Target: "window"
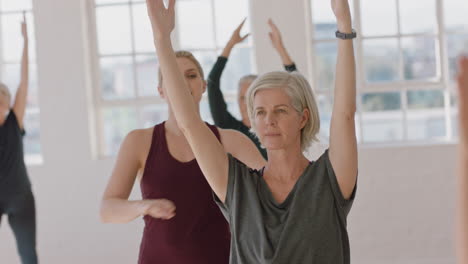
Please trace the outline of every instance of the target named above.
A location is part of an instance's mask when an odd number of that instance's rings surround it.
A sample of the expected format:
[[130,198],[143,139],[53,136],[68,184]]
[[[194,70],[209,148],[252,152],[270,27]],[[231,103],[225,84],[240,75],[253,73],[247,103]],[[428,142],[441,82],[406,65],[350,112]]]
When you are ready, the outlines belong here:
[[[98,134],[98,152],[100,156],[110,156],[115,155],[124,136],[132,129],[152,126],[167,118],[167,105],[157,92],[157,77],[158,63],[155,52],[145,1],[141,0],[94,0],[91,9],[94,15],[96,43],[94,65],[96,65],[94,91],[94,99],[96,107],[96,119]],[[237,1],[219,0],[179,0],[177,4],[176,30],[173,34],[174,45],[176,49],[190,50],[202,65],[206,77],[228,39],[230,34],[248,13],[248,0]],[[252,73],[252,48],[250,42],[245,42],[234,49],[223,75],[222,85],[228,105],[234,105],[238,79],[245,74]],[[201,102],[200,110],[204,120],[212,122],[206,97]],[[249,29],[248,22],[244,28]],[[234,109],[238,114],[237,105]]]
[[[350,0],[353,17],[353,25],[358,32],[358,39],[354,42],[357,68],[358,108],[356,118],[358,140],[363,143],[402,142],[444,140],[452,140],[456,135],[454,89],[454,77],[456,73],[456,58],[461,54],[468,51],[468,22],[463,18],[468,8],[468,4],[461,0],[414,0],[410,1],[396,0],[381,1],[369,0]],[[312,46],[314,57],[310,58],[312,65],[312,80],[318,98],[323,124],[321,133],[323,138],[328,138],[337,50],[337,44],[334,34],[336,29],[335,18],[328,2],[311,0],[310,5],[312,28]]]
[[23,46],[23,39],[21,33],[21,23],[23,19],[23,12],[26,12],[26,17],[28,24],[29,46],[29,64],[30,78],[27,106],[24,124],[25,124],[26,136],[24,140],[25,160],[27,164],[38,164],[42,163],[40,139],[40,133],[39,104],[37,78],[36,56],[35,52],[34,23],[31,0],[18,0],[14,1],[0,1],[0,80],[7,85],[13,98],[15,96],[16,90],[20,82],[20,65]]

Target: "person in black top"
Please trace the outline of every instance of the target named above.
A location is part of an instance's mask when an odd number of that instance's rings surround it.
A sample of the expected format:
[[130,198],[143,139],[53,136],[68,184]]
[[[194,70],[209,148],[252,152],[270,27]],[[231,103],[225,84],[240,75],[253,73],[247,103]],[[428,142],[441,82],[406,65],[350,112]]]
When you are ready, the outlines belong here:
[[[237,130],[248,136],[255,144],[265,159],[267,158],[266,150],[262,148],[258,139],[250,130],[251,125],[248,116],[245,101],[245,93],[252,82],[256,79],[257,75],[248,75],[241,78],[238,85],[238,102],[242,120],[237,119],[227,110],[227,106],[220,88],[220,79],[229,56],[234,46],[239,43],[245,40],[249,35],[241,36],[240,32],[245,22],[245,18],[240,25],[236,28],[221,54],[214,65],[208,77],[208,96],[210,109],[215,125],[225,129],[232,129]],[[273,46],[280,56],[285,69],[289,72],[296,71],[296,66],[287,51],[283,43],[280,31],[270,18],[268,24],[270,27],[269,37]]]
[[12,109],[10,108],[11,96],[7,88],[4,84],[0,84],[0,221],[3,214],[8,215],[8,221],[12,229],[15,236],[19,255],[23,264],[37,264],[36,240],[35,202],[23,157],[23,145],[22,138],[25,134],[23,123],[27,99],[29,77],[28,60],[28,41],[26,20],[24,20],[21,26],[24,43],[21,65],[21,80],[15,96]]

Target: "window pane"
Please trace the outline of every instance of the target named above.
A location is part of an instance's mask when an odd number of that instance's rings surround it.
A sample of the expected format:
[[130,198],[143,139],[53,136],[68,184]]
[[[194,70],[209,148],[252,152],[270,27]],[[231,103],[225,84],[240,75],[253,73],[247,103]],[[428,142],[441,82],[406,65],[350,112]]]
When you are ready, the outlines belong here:
[[207,99],[205,98],[204,97],[200,103],[200,113],[203,121],[207,122],[211,124],[214,124],[214,121],[213,121],[209,106],[209,103]]
[[402,111],[390,111],[386,112],[376,112],[364,113],[362,114],[363,130],[363,142],[384,142],[399,141],[403,139],[403,124]]
[[117,99],[121,99],[130,98],[135,96],[134,89],[134,77],[132,65],[132,61],[131,57],[111,57],[107,58],[101,58],[101,94],[104,99],[108,100]]
[[96,18],[99,50],[100,54],[112,54],[129,53],[132,51],[131,40],[131,36],[129,8],[128,6],[108,6],[96,8]]
[[316,98],[318,104],[320,120],[320,125],[319,140],[323,143],[327,143],[329,142],[330,130],[331,119],[333,104],[333,98],[329,96],[323,95],[318,95]]
[[210,48],[215,48],[214,35],[212,30],[213,26],[212,15],[212,7],[209,1],[205,0],[195,0],[191,1],[177,1],[177,26],[179,30],[179,34],[180,48],[183,49]]
[[[234,1],[230,0],[218,0],[214,1],[215,7],[216,31],[216,35],[217,43],[218,47],[224,47],[228,41],[234,31],[244,18],[249,17],[248,6],[248,2],[245,0],[238,0]],[[250,32],[250,22],[248,18],[245,23],[241,32],[242,35]],[[247,42],[251,37],[245,41]]]
[[446,136],[445,121],[445,114],[443,109],[426,109],[422,110],[412,110],[408,111],[407,117],[408,123],[408,140],[425,140],[438,138],[442,138]]
[[134,38],[135,44],[135,48],[136,52],[150,52],[155,53],[156,51],[154,45],[153,37],[150,20],[148,19],[147,9],[145,4],[136,4],[132,6],[133,10],[133,19],[134,23],[133,27],[135,39]]
[[408,104],[408,108],[413,110],[433,108],[444,108],[444,98],[443,91],[439,90],[427,91],[421,90],[423,91],[407,91]]
[[26,134],[24,141],[24,149],[26,162],[29,164],[35,164],[42,163],[41,151],[40,136],[40,115],[39,108],[27,108],[24,123]]
[[398,33],[397,26],[397,19],[396,4],[395,0],[375,1],[377,0],[361,0],[360,4],[361,10],[361,19],[362,31],[363,35],[368,36],[394,35]]
[[316,81],[316,89],[323,90],[329,90],[333,89],[334,85],[335,73],[337,53],[337,42],[323,42],[321,43],[316,43],[315,48],[315,74],[314,78]]
[[458,121],[458,110],[456,110],[451,113],[452,130],[452,134],[454,138],[458,138],[459,137],[459,133],[458,128],[459,130]]
[[[2,68],[1,77],[1,82],[5,84],[14,98],[15,95],[20,82],[20,64],[4,64]],[[37,68],[35,64],[30,64],[29,69],[29,85],[28,94],[27,107],[38,107],[39,99],[38,99],[37,76]]]
[[239,120],[243,120],[242,119],[240,112],[238,101],[237,99],[231,99],[233,100],[226,99],[228,107],[229,114],[230,112],[232,116]]
[[[221,90],[228,92],[237,93],[239,80],[246,75],[252,74],[254,71],[251,66],[252,66],[252,52],[251,48],[235,48],[232,52],[226,67],[223,72],[221,82]],[[207,70],[211,70],[211,68],[207,68]]]
[[391,92],[387,93],[368,93],[362,95],[362,110],[365,112],[371,112],[386,111],[397,110],[401,108],[401,98],[400,93],[396,92]]
[[[23,39],[21,31],[21,22],[23,21],[23,17],[21,13],[16,13],[14,14],[5,14],[1,16],[1,23],[2,43],[1,48],[2,52],[3,60],[7,62],[20,63],[23,49]],[[27,13],[26,17],[28,24],[29,52],[29,60],[34,61],[36,56],[35,49],[35,30],[33,21],[34,21],[33,17],[31,13]]]
[[13,98],[16,93],[16,91],[20,82],[20,65],[18,64],[4,64],[2,68],[1,81],[3,83],[8,87]]
[[386,82],[399,80],[399,62],[398,41],[395,37],[390,39],[364,40],[363,43],[363,47],[364,63],[366,79],[369,82]]
[[458,61],[459,56],[463,54],[467,55],[468,53],[468,34],[463,35],[459,35],[453,34],[455,35],[448,35],[447,40],[447,45],[449,65],[449,77],[452,82],[454,82],[456,77]]
[[429,37],[422,37],[418,38],[403,38],[401,44],[402,44],[404,64],[404,71],[405,79],[408,80],[434,79],[437,77],[437,73],[436,50],[436,39]]
[[4,0],[0,1],[0,11],[19,11],[28,10],[32,9],[32,4],[31,0]]
[[29,69],[29,84],[28,95],[27,106],[30,107],[39,107],[39,92],[38,85],[37,68],[36,64],[30,64]]
[[[436,0],[399,0],[400,21],[401,29],[401,34],[426,33],[433,33],[437,32],[436,13]],[[423,5],[424,9],[420,9]]]
[[446,29],[449,30],[461,30],[468,31],[468,21],[466,17],[468,10],[468,1],[464,0],[444,0],[444,14]]
[[164,104],[158,104],[146,106],[141,109],[141,113],[142,127],[144,128],[148,128],[160,123],[168,118],[168,108],[167,104],[163,103]]
[[109,156],[114,156],[118,151],[122,141],[127,134],[132,130],[137,128],[137,117],[135,109],[128,107],[118,107],[114,108],[108,108],[102,110],[102,115],[104,127],[103,126],[104,138],[104,155]]
[[[336,22],[336,18],[331,8],[330,1],[315,0],[311,0],[311,7],[312,21],[314,28],[314,39],[335,39],[335,32],[337,29]],[[351,9],[352,15],[354,12],[354,1],[352,0],[349,3]]]
[[403,117],[401,109],[401,98],[400,93],[394,92],[389,93],[374,93],[364,94],[362,97],[362,107],[363,137],[365,142],[376,142],[395,141],[403,139]]
[[138,86],[139,92],[139,96],[158,96],[159,94],[157,89],[158,83],[158,62],[156,56],[136,56],[136,69]]
[[436,90],[434,91],[411,91],[407,92],[408,102],[408,112],[407,116],[408,128],[408,140],[423,140],[444,137],[446,133],[445,128],[444,96],[442,91]]

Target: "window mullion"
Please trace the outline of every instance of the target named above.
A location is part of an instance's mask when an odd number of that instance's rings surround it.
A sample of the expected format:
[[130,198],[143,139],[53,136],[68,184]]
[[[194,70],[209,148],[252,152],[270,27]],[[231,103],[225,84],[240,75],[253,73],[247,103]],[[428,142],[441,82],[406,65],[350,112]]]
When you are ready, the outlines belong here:
[[135,26],[133,16],[133,5],[130,1],[128,4],[129,10],[130,25],[131,31],[130,29],[131,45],[132,68],[133,76],[133,83],[134,87],[133,87],[135,99],[139,97],[137,74],[136,65],[136,54],[135,33]]
[[362,101],[362,95],[361,97],[362,89],[365,84],[365,75],[363,53],[362,49],[363,43],[362,32],[361,17],[360,0],[355,0],[354,2],[355,20],[356,25],[355,25],[358,36],[356,43],[357,43],[356,52],[356,68],[357,72],[356,79],[357,101],[356,99],[358,118],[359,116],[359,125],[360,141],[365,143],[363,128],[363,124]]
[[437,10],[438,37],[439,46],[440,62],[439,67],[440,69],[441,79],[444,84],[446,92],[444,94],[445,126],[446,124],[446,139],[449,140],[453,139],[453,134],[451,115],[451,94],[449,72],[448,58],[447,39],[445,28],[444,7],[442,0],[436,0],[437,6],[436,10]]

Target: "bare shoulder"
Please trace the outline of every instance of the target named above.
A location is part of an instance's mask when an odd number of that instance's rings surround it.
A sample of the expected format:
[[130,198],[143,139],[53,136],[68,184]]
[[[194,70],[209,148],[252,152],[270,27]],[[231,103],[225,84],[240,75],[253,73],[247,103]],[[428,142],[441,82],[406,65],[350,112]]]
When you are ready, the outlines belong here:
[[145,162],[151,146],[153,135],[154,127],[149,128],[141,129],[136,129],[129,132],[125,138],[121,148],[125,148],[125,150],[132,153],[138,157],[138,160],[143,163]]

